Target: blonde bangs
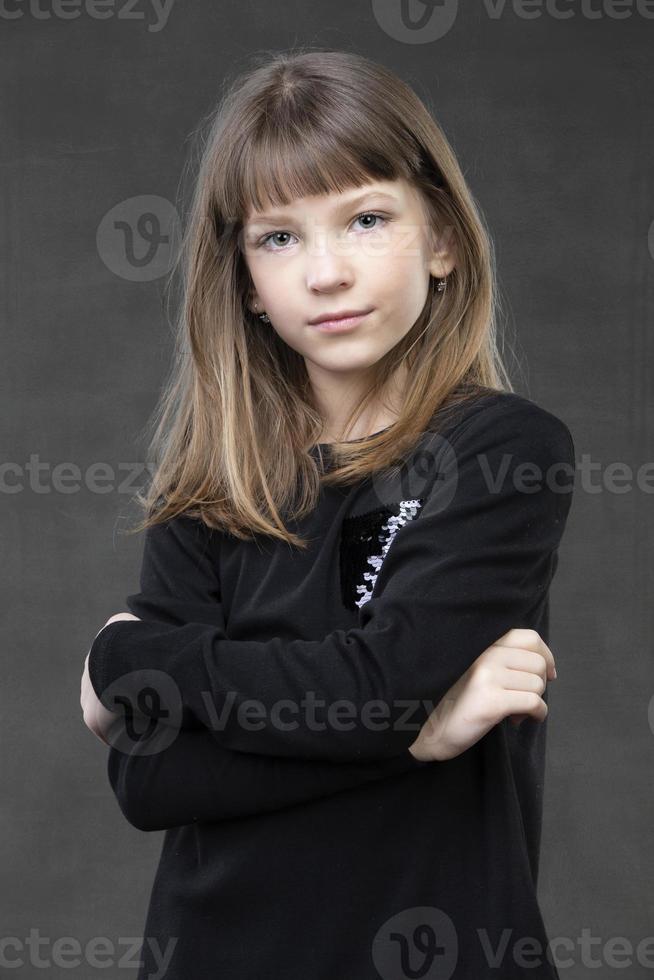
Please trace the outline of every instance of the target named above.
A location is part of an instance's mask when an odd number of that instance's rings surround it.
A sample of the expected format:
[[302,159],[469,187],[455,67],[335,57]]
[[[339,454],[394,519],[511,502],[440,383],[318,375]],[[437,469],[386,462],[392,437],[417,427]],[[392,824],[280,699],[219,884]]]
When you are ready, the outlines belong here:
[[342,192],[362,185],[376,178],[394,179],[395,175],[381,167],[376,170],[365,169],[360,147],[338,144],[323,131],[314,134],[306,144],[302,139],[289,140],[286,133],[271,129],[261,134],[259,145],[245,146],[241,161],[241,171],[235,180],[234,193],[234,213],[244,216],[271,208],[289,206],[294,199]]

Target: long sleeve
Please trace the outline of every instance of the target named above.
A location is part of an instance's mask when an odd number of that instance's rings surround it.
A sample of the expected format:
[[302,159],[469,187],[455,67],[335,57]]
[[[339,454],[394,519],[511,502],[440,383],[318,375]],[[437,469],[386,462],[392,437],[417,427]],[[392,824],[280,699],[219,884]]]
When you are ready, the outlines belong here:
[[[231,641],[222,627],[192,622],[178,627],[155,622],[116,622],[104,628],[94,641],[89,662],[92,683],[100,698],[109,685],[129,684],[129,672],[155,666],[172,677],[184,705],[224,748],[259,754],[339,761],[387,759],[407,751],[434,706],[490,644],[512,627],[537,627],[558,560],[557,552],[571,503],[574,478],[574,448],[568,428],[555,416],[525,399],[487,405],[464,421],[445,442],[449,451],[433,453],[433,479],[418,517],[399,528],[378,572],[371,598],[359,610],[359,626],[335,630],[320,640]],[[251,720],[248,701],[256,704],[256,725]]]
[[[109,781],[123,815],[133,826],[144,831],[157,831],[198,821],[207,822],[268,812],[342,791],[373,780],[420,768],[429,763],[420,763],[408,752],[403,756],[368,764],[346,764],[274,758],[223,749],[206,728],[181,729],[164,749],[151,754],[143,753],[141,741],[121,741],[121,747],[110,747],[107,768]],[[127,597],[128,610],[144,621],[177,625],[193,622],[225,628],[219,581],[208,549],[205,525],[181,515],[169,521],[146,529],[140,578],[141,592]]]
[[196,822],[211,822],[269,812],[328,796],[370,782],[418,769],[432,763],[415,761],[410,753],[387,760],[364,763],[335,763],[267,757],[223,749],[206,729],[181,729],[167,748],[152,755],[139,754],[136,741],[132,753],[126,754],[112,747],[108,763],[109,782],[123,814],[130,824],[143,831],[157,831]]

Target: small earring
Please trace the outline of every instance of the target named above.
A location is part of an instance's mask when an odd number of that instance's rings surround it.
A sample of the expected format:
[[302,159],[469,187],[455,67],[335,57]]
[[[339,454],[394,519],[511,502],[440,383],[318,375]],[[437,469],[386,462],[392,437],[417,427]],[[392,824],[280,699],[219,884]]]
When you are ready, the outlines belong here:
[[436,288],[438,292],[443,292],[446,286],[447,282],[447,277],[438,280],[437,286]]
[[[266,323],[270,323],[270,319],[265,311],[257,314],[260,319],[264,322]],[[254,307],[255,313],[257,310],[257,306]]]

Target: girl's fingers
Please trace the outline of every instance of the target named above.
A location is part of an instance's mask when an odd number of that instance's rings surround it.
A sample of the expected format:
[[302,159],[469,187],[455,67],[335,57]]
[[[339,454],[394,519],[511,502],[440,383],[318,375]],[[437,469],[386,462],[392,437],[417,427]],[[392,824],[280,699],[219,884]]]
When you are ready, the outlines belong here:
[[546,688],[546,681],[540,673],[525,670],[508,668],[501,671],[499,677],[499,681],[504,690],[521,691],[526,691],[533,692],[541,696]]
[[547,678],[543,676],[544,669],[534,670],[527,670],[522,667],[518,668],[508,667],[500,667],[498,674],[499,683],[503,687],[505,691],[534,691],[537,695],[542,695],[547,685]]
[[537,631],[531,629],[515,628],[510,630],[497,641],[498,646],[514,648],[539,654],[545,659],[547,666],[547,677],[552,680],[555,676],[555,661],[551,650]]
[[513,670],[526,671],[539,675],[546,681],[552,679],[548,670],[548,662],[542,654],[529,649],[523,649],[515,647],[498,647],[495,662],[503,667]]
[[544,720],[548,713],[548,707],[546,703],[537,693],[529,691],[523,691],[505,690],[502,695],[503,713],[505,718],[511,715],[528,715],[540,721]]

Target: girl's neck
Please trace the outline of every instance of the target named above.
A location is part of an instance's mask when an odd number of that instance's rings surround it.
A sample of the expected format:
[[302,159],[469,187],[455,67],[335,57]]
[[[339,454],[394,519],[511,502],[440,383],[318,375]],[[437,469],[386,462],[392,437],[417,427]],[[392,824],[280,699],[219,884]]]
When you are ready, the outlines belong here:
[[[379,404],[368,408],[364,416],[356,420],[346,437],[346,441],[352,441],[366,438],[388,427],[396,421],[400,414],[402,382],[406,380],[406,368],[403,364],[387,386],[388,390],[380,400]],[[348,417],[347,413],[343,414],[339,413],[341,418],[333,418],[325,423],[319,440],[321,444],[331,443],[337,441]]]
[[[398,415],[385,411],[380,411],[374,417],[372,423],[362,423],[359,419],[352,428],[345,441],[358,441],[389,427],[396,421]],[[319,440],[320,444],[326,444],[339,441],[335,427],[325,427]]]

